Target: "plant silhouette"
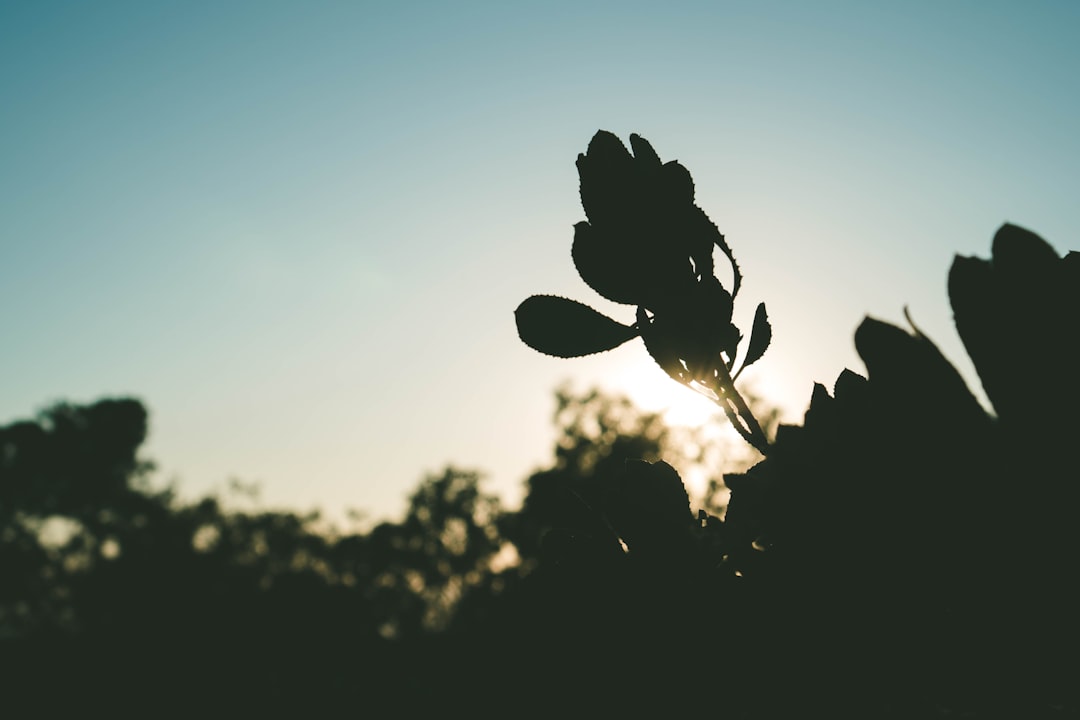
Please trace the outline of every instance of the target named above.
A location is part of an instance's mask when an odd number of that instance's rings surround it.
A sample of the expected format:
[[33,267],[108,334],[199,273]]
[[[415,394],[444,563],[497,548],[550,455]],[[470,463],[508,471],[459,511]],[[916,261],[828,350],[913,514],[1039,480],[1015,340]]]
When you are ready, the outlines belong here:
[[[610,133],[599,132],[578,162],[583,202],[590,222],[576,226],[573,259],[584,280],[609,300],[639,305],[637,324],[623,326],[576,302],[547,296],[531,296],[515,312],[519,336],[533,348],[561,358],[606,350],[638,334],[666,372],[681,382],[710,388],[744,438],[767,456],[746,472],[724,477],[732,496],[723,521],[701,512],[697,529],[673,491],[679,478],[667,463],[627,463],[619,483],[625,495],[605,497],[593,508],[620,541],[623,553],[608,552],[604,563],[621,563],[619,604],[649,596],[650,627],[680,628],[678,612],[722,613],[723,636],[706,633],[656,652],[619,651],[653,680],[693,677],[704,666],[719,679],[727,708],[746,717],[797,717],[811,713],[857,717],[933,717],[943,712],[972,717],[1065,717],[1077,712],[1078,581],[1075,561],[1080,533],[1073,517],[1080,474],[1074,445],[1080,426],[1074,407],[1080,396],[1075,352],[1080,303],[1080,254],[1061,256],[1036,234],[1007,223],[994,236],[991,260],[957,257],[949,273],[949,294],[958,330],[996,412],[985,412],[951,363],[911,321],[912,332],[868,317],[854,335],[867,375],[844,370],[831,392],[817,384],[802,426],[781,425],[773,442],[764,446],[730,382],[738,331],[727,326],[740,274],[722,237],[704,226],[681,165],[661,165],[647,142],[632,135],[633,158]],[[731,262],[735,277],[730,295],[711,279],[713,245]],[[761,310],[743,364],[759,358],[772,332]],[[1018,378],[1015,362],[1020,348],[1039,364],[1038,378]],[[580,549],[594,572],[601,564],[594,550]]]
[[[740,368],[732,374],[743,333],[732,323],[733,303],[741,285],[741,272],[723,235],[694,201],[694,184],[688,170],[676,161],[662,163],[652,146],[640,135],[631,134],[632,155],[615,135],[599,130],[577,160],[581,200],[589,221],[576,223],[572,251],[574,263],[583,280],[600,295],[614,302],[638,306],[634,325],[624,325],[580,303],[556,296],[534,295],[520,304],[515,313],[520,338],[536,350],[559,357],[573,357],[609,350],[639,335],[653,358],[674,379],[716,400],[745,440],[766,455],[769,441],[734,384],[735,377],[764,354],[772,338],[764,303],[758,305],[751,334]],[[713,247],[719,248],[731,266],[733,279],[729,291],[714,274]]]

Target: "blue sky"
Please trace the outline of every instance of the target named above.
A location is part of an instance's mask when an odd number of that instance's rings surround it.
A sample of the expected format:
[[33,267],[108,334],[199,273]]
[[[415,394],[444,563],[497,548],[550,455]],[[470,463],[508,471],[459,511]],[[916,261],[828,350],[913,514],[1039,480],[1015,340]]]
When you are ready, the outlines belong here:
[[8,2],[0,10],[0,423],[26,416],[57,399],[86,402],[105,395],[135,395],[153,411],[148,453],[187,496],[222,487],[230,476],[260,483],[268,505],[396,514],[419,477],[450,462],[489,470],[491,487],[514,498],[521,479],[551,452],[552,389],[564,379],[627,391],[652,408],[699,400],[663,376],[637,343],[588,360],[560,361],[531,352],[516,339],[512,309],[530,293],[562,293],[627,320],[633,310],[604,303],[576,277],[569,255],[573,224],[582,219],[574,160],[597,129],[645,135],[664,159],[680,159],[695,177],[698,201],[727,237],[746,277],[736,314],[747,325],[758,300],[768,303],[775,342],[750,379],[799,418],[815,381],[830,384],[844,367],[862,370],[850,338],[865,314],[902,324],[903,306],[963,372],[973,377],[951,324],[944,279],[954,253],[986,256],[994,229],[1007,220],[1039,232],[1061,252],[1079,248],[1080,127],[1080,7],[1073,3],[911,2],[508,3],[232,2]]

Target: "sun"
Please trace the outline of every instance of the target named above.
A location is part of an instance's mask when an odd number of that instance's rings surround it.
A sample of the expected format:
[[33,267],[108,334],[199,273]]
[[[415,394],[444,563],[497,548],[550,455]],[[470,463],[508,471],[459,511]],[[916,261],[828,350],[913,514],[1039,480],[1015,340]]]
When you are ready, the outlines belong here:
[[[607,378],[613,389],[624,394],[643,410],[661,413],[668,425],[701,428],[728,424],[722,408],[712,399],[670,378],[654,362],[627,362],[617,364]],[[769,412],[775,409],[783,420],[790,414],[785,411],[789,403],[781,401],[783,394],[776,382],[770,382],[770,373],[758,372],[758,367],[751,367],[736,383],[737,388],[755,411]]]
[[624,366],[610,379],[615,388],[624,393],[639,407],[647,411],[661,413],[668,424],[681,426],[700,427],[717,422],[723,417],[721,408],[712,400],[672,379],[653,363],[633,363]]

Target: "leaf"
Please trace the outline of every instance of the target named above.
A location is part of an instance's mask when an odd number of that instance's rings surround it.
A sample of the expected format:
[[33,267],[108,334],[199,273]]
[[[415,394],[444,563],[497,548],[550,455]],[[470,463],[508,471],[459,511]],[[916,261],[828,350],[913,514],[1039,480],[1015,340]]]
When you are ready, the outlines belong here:
[[654,318],[650,319],[643,308],[639,307],[637,311],[637,323],[644,344],[651,357],[672,379],[687,385],[690,381],[685,368],[680,361],[678,352],[671,333],[666,329],[664,324]]
[[864,397],[868,379],[846,368],[839,375],[834,385],[833,395],[839,402],[850,402]]
[[649,166],[660,167],[661,163],[659,157],[649,142],[636,133],[630,135],[630,142],[635,158],[638,162]]
[[[928,337],[910,334],[895,325],[866,317],[855,331],[855,348],[867,368],[870,387],[877,402],[893,403],[895,417],[906,417],[926,428],[935,426],[945,432],[948,428],[979,427],[987,420],[985,413],[959,373]],[[912,401],[916,398],[932,398],[932,405]]]
[[638,335],[637,329],[620,323],[579,302],[556,296],[536,295],[528,298],[519,305],[514,314],[519,336],[526,345],[542,353],[563,358],[584,356],[612,349]]
[[576,164],[580,182],[579,192],[583,208],[590,223],[602,225],[618,221],[624,210],[628,189],[634,176],[634,159],[618,137],[608,131],[598,131],[591,140],[585,154],[579,154]]
[[[689,223],[689,229],[696,237],[699,232],[702,237],[708,239],[709,246],[708,257],[702,257],[704,267],[709,273],[714,272],[711,259],[712,245],[718,246],[731,265],[733,277],[731,294],[733,298],[737,296],[741,285],[742,275],[733,253],[724,236],[713,222],[701,208],[696,205],[692,207]],[[699,261],[695,253],[695,262]]]
[[1056,264],[1059,259],[1057,252],[1040,236],[1022,227],[1006,223],[999,228],[992,241],[992,256],[995,269],[1002,270],[1011,275],[1037,276]]
[[604,499],[605,513],[615,530],[629,547],[631,553],[648,554],[670,548],[672,541],[680,538],[693,523],[688,493],[677,471],[663,460],[655,463],[631,459],[626,461],[623,472],[610,480]]
[[764,302],[757,306],[746,356],[740,369],[740,373],[763,356],[770,344],[772,333]]
[[581,278],[596,292],[607,299],[617,303],[636,305],[641,303],[644,299],[639,288],[647,283],[647,278],[643,277],[640,267],[628,256],[605,234],[596,231],[588,222],[580,222],[574,225],[575,232],[571,252],[575,266]]
[[689,170],[679,162],[674,160],[663,164],[661,169],[663,180],[663,191],[668,201],[674,203],[683,203],[692,206],[695,196],[695,186]]

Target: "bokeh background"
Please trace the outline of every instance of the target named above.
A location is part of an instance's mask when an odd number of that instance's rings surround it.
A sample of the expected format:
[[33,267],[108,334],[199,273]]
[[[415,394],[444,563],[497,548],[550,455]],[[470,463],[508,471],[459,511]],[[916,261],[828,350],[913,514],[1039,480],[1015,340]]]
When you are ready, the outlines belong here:
[[[850,337],[865,314],[903,325],[903,307],[970,380],[974,375],[953,329],[944,280],[954,254],[988,256],[992,234],[1006,220],[1039,232],[1060,252],[1079,248],[1080,124],[1080,5],[1064,2],[835,2],[502,3],[236,2],[0,3],[0,425],[61,400],[86,403],[105,395],[136,395],[153,411],[148,454],[159,462],[159,477],[192,498],[237,478],[258,484],[268,506],[396,516],[420,475],[451,462],[486,468],[492,487],[513,502],[524,477],[551,453],[553,390],[563,380],[613,389],[685,423],[709,422],[709,403],[666,378],[637,343],[586,360],[553,360],[529,350],[516,337],[512,310],[530,293],[561,293],[628,320],[633,309],[605,304],[576,276],[569,255],[573,224],[582,219],[574,160],[597,129],[647,137],[664,160],[679,159],[695,176],[698,201],[729,240],[746,278],[736,316],[746,328],[758,300],[768,303],[774,344],[746,382],[798,420],[815,381],[830,386],[843,367],[862,370]],[[1038,372],[1038,361],[1002,337],[1002,352],[1015,357],[1018,372]]]

